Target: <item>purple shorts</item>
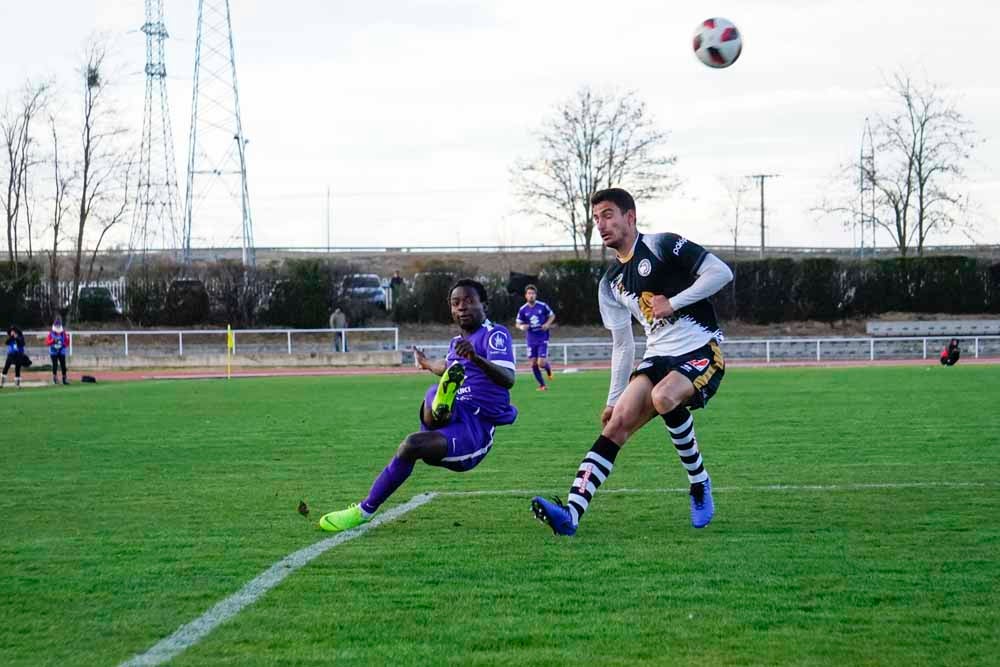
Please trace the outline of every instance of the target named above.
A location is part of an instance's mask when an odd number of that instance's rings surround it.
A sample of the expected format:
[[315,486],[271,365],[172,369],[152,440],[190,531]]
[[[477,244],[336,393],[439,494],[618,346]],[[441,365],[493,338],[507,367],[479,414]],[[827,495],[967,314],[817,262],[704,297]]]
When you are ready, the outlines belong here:
[[530,344],[528,346],[528,358],[547,358],[548,342],[540,342],[542,343]]
[[[472,406],[468,401],[455,401],[449,423],[444,427],[432,429],[427,427],[421,418],[420,431],[436,431],[446,438],[448,445],[447,455],[435,465],[459,472],[469,471],[478,465],[486,456],[492,447],[495,428],[493,424],[479,417],[480,408]],[[425,403],[430,406],[437,390],[437,384],[430,386],[425,396]]]

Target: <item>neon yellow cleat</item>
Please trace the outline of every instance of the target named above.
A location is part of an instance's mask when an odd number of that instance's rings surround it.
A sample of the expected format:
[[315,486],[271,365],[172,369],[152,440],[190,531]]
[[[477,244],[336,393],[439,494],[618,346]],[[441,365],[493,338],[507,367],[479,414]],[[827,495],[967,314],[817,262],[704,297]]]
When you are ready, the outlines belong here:
[[369,518],[366,518],[362,513],[360,508],[357,504],[353,504],[346,509],[329,513],[321,517],[319,521],[319,527],[325,531],[330,532],[339,532],[355,528],[363,524],[368,522]]
[[440,423],[447,422],[458,391],[464,381],[464,367],[459,361],[455,361],[447,368],[442,376],[431,407],[432,414],[436,422]]

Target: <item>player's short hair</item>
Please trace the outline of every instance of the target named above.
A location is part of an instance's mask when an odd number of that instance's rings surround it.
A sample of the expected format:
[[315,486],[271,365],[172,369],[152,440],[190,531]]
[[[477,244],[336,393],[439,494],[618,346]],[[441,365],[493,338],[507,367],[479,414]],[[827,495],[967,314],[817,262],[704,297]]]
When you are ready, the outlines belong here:
[[479,298],[482,303],[488,303],[486,288],[479,282],[470,278],[461,278],[455,282],[449,291],[449,299],[454,289],[461,287],[468,287],[474,289],[477,293]]
[[633,197],[629,192],[621,188],[609,188],[595,192],[591,197],[590,202],[592,207],[603,202],[610,202],[616,205],[620,209],[623,214],[627,212],[636,210],[636,205]]
[[537,294],[537,287],[533,284],[529,284],[525,286],[524,291],[525,293],[530,290],[535,291]]

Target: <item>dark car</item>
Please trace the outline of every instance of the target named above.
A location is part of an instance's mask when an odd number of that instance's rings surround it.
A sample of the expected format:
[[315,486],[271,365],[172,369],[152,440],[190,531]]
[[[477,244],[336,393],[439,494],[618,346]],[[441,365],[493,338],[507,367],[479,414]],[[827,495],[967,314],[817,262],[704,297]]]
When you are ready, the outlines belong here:
[[78,306],[81,320],[86,321],[103,321],[112,319],[122,314],[122,308],[108,287],[98,286],[81,286],[79,290]]

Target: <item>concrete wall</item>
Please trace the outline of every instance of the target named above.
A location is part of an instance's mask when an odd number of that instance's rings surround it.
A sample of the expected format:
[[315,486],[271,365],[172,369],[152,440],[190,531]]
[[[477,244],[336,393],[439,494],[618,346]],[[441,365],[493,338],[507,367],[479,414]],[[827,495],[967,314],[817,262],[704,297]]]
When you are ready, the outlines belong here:
[[[370,366],[374,367],[397,366],[402,364],[402,353],[395,351],[363,351],[359,352],[315,354],[237,354],[232,358],[233,368],[320,367]],[[191,368],[226,367],[226,354],[207,354],[166,356],[73,354],[67,362],[74,370],[87,369]]]

